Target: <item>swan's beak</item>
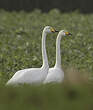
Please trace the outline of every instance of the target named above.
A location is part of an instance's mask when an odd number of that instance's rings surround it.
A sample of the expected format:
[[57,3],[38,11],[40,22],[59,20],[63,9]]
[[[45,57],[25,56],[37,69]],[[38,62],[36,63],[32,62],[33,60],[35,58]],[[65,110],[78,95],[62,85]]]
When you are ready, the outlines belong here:
[[52,31],[50,32],[56,33],[54,32],[59,32],[59,31],[54,29],[54,28],[49,29]]
[[65,32],[66,35],[73,35],[69,32]]

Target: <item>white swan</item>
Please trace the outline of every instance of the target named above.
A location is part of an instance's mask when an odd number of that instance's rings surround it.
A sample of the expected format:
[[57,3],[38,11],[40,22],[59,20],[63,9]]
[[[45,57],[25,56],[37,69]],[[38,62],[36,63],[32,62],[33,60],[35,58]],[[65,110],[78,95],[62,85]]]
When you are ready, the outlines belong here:
[[62,36],[71,35],[71,33],[67,32],[66,32],[63,30],[61,30],[58,34],[56,41],[56,62],[54,67],[53,68],[49,68],[48,74],[45,80],[44,81],[44,85],[45,83],[56,82],[62,82],[64,78],[64,73],[61,67],[61,61],[60,48],[60,43]]
[[46,49],[45,40],[46,42],[46,36],[48,33],[52,33],[57,32],[55,29],[49,26],[46,26],[43,31],[42,36],[42,52],[43,64],[41,68],[30,68],[22,70],[17,71],[14,75],[7,83],[7,85],[12,84],[21,84],[28,83],[26,84],[36,83],[40,83],[44,81],[47,75],[49,68],[47,56]]

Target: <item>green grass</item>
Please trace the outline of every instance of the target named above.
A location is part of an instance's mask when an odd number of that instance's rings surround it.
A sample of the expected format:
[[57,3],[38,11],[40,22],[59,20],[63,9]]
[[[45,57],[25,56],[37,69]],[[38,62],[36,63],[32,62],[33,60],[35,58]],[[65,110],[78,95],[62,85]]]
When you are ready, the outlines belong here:
[[69,110],[75,109],[76,110],[92,110],[93,108],[93,86],[91,85],[66,85],[58,84],[54,85],[50,84],[51,85],[37,86],[30,86],[26,85],[19,87],[14,88],[12,87],[4,88],[6,87],[0,87],[0,109],[3,110],[36,110],[43,110],[41,109],[48,110],[62,110],[62,109],[66,110],[70,109]]
[[[52,10],[48,13],[41,13],[41,11],[40,10],[36,10],[32,12],[28,13],[22,11],[20,12],[8,12],[1,10],[0,13],[0,82],[6,83],[5,82],[9,79],[10,79],[13,74],[20,69],[22,69],[30,67],[39,67],[42,65],[41,46],[41,34],[44,27],[44,26],[49,25],[54,27],[59,30],[63,29],[67,30],[73,34],[73,36],[69,37],[64,37],[61,42],[62,66],[63,65],[67,70],[69,66],[77,68],[79,70],[83,70],[91,72],[93,72],[93,57],[92,59],[93,53],[93,28],[92,24],[93,14],[86,14],[86,15],[78,13],[79,12],[63,13],[59,12],[57,9],[53,9],[55,10]],[[50,67],[54,65],[55,61],[55,42],[57,34],[52,34],[47,36],[47,42],[46,42],[49,61],[49,63]]]
[[[71,109],[80,110],[93,110],[93,77],[92,79],[93,73],[93,18],[93,14],[81,14],[77,11],[69,13],[63,13],[56,9],[55,9],[53,10],[52,10],[48,13],[43,13],[39,10],[36,10],[32,12],[27,13],[22,11],[18,12],[9,12],[1,10],[0,11],[0,110],[5,110],[3,109],[10,110],[18,110],[16,109],[29,110],[63,110],[73,110]],[[22,69],[32,67],[39,67],[42,65],[41,44],[41,34],[43,29],[45,25],[49,25],[54,27],[58,30],[64,29],[67,30],[73,34],[73,36],[69,37],[64,37],[61,42],[62,65],[65,72],[65,80],[63,84],[52,85],[51,83],[50,85],[32,86],[26,85],[18,87],[12,88],[14,87],[5,87],[4,84],[12,77],[14,73],[20,69]],[[48,57],[50,67],[54,66],[55,60],[55,42],[57,34],[56,33],[47,36],[47,41],[46,41]]]

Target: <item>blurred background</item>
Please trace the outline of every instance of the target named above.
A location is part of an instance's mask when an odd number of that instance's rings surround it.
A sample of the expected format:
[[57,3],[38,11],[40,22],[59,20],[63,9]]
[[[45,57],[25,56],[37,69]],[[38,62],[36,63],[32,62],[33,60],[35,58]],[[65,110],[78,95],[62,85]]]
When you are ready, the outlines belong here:
[[93,12],[93,0],[0,0],[0,8],[2,8],[10,11],[15,10],[19,11],[20,10],[31,11],[36,8],[40,9],[44,12],[46,12],[53,8],[57,8],[61,10],[62,11],[66,12],[69,11],[73,11],[77,9],[81,11],[80,12],[86,13],[90,13]]

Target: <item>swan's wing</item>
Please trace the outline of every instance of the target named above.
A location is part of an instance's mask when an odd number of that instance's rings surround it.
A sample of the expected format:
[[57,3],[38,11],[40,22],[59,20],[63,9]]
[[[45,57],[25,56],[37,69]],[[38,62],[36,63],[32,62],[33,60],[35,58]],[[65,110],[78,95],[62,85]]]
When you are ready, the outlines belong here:
[[12,83],[17,79],[24,73],[28,71],[30,69],[25,69],[17,71],[7,83],[8,84]]
[[[44,81],[47,74],[47,71],[45,71],[40,68],[33,68],[26,70],[18,72],[21,74],[19,75],[15,75],[15,77],[13,77],[9,80],[7,84],[17,84],[22,83],[20,84],[27,83],[29,84],[34,83],[40,83]],[[17,72],[17,74],[18,74],[18,73]]]
[[27,69],[25,69],[17,71],[12,77],[12,78],[16,78],[25,72],[29,70],[29,68]]
[[31,69],[23,73],[18,79],[19,82],[25,83],[29,83],[38,82],[38,81],[40,78],[42,74],[42,71],[38,68],[31,68]]

